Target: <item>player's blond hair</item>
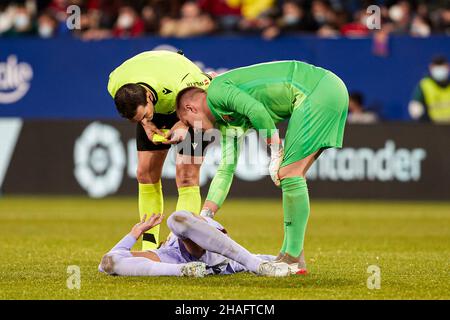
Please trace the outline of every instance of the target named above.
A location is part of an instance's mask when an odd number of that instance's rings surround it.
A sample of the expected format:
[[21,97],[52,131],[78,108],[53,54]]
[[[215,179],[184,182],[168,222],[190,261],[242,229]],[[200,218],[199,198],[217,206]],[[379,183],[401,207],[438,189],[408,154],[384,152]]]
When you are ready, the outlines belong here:
[[207,92],[203,89],[198,87],[189,87],[182,89],[178,94],[176,98],[176,109],[177,115],[184,113],[184,103],[182,103],[188,99],[192,99],[195,96],[200,93],[205,93]]

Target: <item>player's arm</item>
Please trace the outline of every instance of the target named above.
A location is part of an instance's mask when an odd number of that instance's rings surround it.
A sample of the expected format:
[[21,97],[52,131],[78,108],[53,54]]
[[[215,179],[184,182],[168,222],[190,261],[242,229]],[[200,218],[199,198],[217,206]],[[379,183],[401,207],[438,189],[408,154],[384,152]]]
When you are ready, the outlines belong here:
[[419,83],[419,85],[417,85],[413,93],[412,98],[408,105],[408,110],[410,115],[412,119],[419,121],[423,121],[425,122],[430,121],[424,96],[421,88]]
[[[250,121],[253,127],[257,130],[270,142],[270,139],[276,131],[276,127],[272,118],[263,104],[235,86],[231,84],[224,84],[219,87],[221,97],[223,100],[222,106],[227,109],[246,116]],[[217,89],[213,94],[217,95]]]
[[222,205],[228,194],[232,183],[238,160],[240,147],[244,136],[244,132],[236,136],[227,135],[223,130],[221,139],[222,157],[216,174],[211,182],[206,200],[202,209],[201,216],[208,216],[212,218]]
[[269,172],[272,179],[277,187],[280,184],[278,172],[283,156],[283,149],[279,135],[274,122],[272,118],[263,104],[235,86],[231,84],[224,83],[212,92],[207,92],[211,99],[216,99],[218,104],[229,110],[245,115],[250,121],[255,129],[265,138],[266,142],[270,147],[271,153],[271,159],[269,167]]

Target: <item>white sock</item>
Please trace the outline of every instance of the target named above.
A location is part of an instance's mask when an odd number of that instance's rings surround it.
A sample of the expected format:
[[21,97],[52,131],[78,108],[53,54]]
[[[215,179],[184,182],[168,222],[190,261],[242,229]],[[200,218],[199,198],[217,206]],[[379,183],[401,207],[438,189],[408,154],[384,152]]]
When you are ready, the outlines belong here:
[[186,211],[178,211],[169,216],[167,223],[172,232],[177,236],[181,238],[189,239],[204,249],[216,253],[220,254],[241,264],[252,272],[256,272],[259,266],[263,261],[254,255],[230,238],[215,228],[211,226],[203,220],[195,217],[190,213]]

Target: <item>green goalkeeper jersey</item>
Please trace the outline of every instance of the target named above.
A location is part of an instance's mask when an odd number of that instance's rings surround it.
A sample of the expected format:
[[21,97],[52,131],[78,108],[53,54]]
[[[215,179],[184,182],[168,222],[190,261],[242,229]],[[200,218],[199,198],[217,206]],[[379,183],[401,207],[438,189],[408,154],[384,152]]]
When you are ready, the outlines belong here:
[[236,69],[216,77],[212,82],[208,90],[207,101],[208,106],[219,124],[247,128],[253,127],[258,130],[268,130],[267,135],[271,136],[275,128],[275,124],[289,118],[295,107],[299,106],[328,71],[322,68],[298,61],[282,61],[280,62],[264,63]]
[[321,80],[330,71],[309,64],[297,61],[283,61],[277,62],[264,63],[236,69],[223,74],[213,79],[207,91],[207,104],[216,120],[222,134],[222,159],[216,175],[211,184],[208,194],[207,199],[221,206],[227,195],[232,182],[234,172],[236,168],[240,144],[247,129],[252,128],[259,130],[262,135],[270,137],[276,129],[276,123],[289,119],[292,113],[310,94]]
[[206,89],[209,86],[211,78],[206,74],[202,72],[200,68],[191,61],[182,55],[174,52],[161,50],[162,51],[148,51],[137,55],[127,60],[113,71],[109,76],[108,91],[113,98],[120,87],[129,83],[141,83],[152,91],[155,96],[155,112],[161,114],[169,114],[175,112],[176,108],[176,97],[179,91],[190,86],[194,86]]

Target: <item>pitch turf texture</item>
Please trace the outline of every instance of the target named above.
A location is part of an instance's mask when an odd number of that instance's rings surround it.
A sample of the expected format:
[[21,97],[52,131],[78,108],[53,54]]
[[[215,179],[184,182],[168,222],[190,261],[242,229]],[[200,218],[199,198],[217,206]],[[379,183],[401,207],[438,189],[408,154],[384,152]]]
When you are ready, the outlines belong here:
[[[313,201],[306,242],[306,254],[310,275],[278,279],[246,274],[226,276],[212,276],[201,279],[166,277],[151,278],[111,277],[97,272],[97,266],[103,253],[110,249],[129,229],[137,220],[136,198],[116,198],[101,200],[92,200],[81,198],[54,198],[2,197],[0,201],[0,299],[450,299],[449,267],[450,249],[450,203],[356,202]],[[282,210],[280,202],[270,200],[228,200],[217,219],[224,224],[232,237],[253,252],[276,254],[282,241]],[[68,265],[78,265],[81,269],[81,290],[69,290],[66,285]],[[381,271],[381,288],[372,290],[367,288],[367,267],[377,265]],[[166,213],[175,207],[174,199],[166,201]],[[164,225],[161,236],[166,236],[169,229]]]

